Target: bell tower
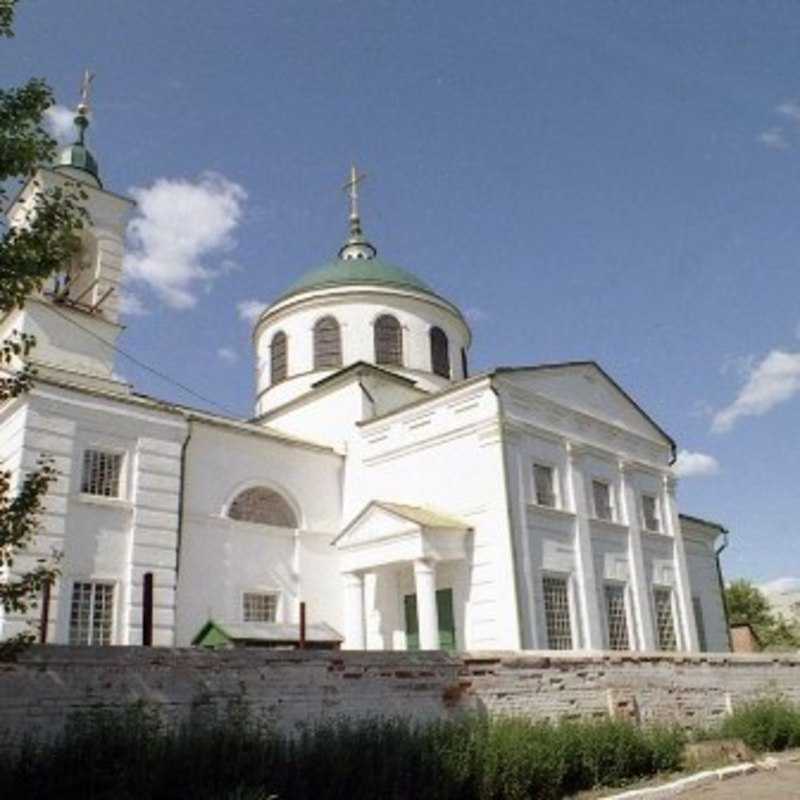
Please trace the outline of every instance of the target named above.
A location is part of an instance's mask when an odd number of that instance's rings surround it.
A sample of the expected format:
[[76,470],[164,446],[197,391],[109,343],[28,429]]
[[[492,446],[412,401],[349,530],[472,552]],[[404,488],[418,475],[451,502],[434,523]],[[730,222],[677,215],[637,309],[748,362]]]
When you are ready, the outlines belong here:
[[86,144],[86,132],[89,126],[89,91],[93,76],[86,71],[75,118],[76,140],[63,148],[52,166],[40,168],[24,186],[9,209],[7,215],[11,227],[24,227],[36,212],[37,196],[57,188],[81,192],[85,196],[81,201],[89,216],[79,234],[80,248],[63,269],[49,279],[41,291],[29,297],[24,308],[9,313],[0,322],[0,338],[14,330],[35,336],[36,346],[29,357],[41,376],[118,391],[127,387],[113,378],[114,346],[122,328],[119,323],[119,294],[122,277],[125,226],[134,202],[129,199],[106,190],[101,181],[98,163]]

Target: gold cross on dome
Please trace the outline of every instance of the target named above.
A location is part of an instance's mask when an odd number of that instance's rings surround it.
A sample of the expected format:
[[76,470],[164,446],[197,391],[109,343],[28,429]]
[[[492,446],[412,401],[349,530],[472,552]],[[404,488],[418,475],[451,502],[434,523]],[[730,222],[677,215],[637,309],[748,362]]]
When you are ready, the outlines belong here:
[[90,104],[90,94],[92,81],[94,80],[95,74],[86,69],[81,82],[80,95],[80,105],[84,107],[84,109],[88,111]]
[[351,168],[349,181],[343,186],[343,190],[347,192],[350,200],[350,215],[351,219],[358,218],[358,185],[366,178],[366,174],[358,174],[356,167],[353,163]]

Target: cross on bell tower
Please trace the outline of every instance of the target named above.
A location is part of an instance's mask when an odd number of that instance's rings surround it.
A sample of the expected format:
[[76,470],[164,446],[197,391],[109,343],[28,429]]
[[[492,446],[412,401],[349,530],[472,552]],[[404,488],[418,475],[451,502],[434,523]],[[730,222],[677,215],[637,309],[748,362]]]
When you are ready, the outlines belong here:
[[371,259],[376,256],[377,250],[365,237],[362,230],[358,203],[359,199],[358,186],[367,176],[359,173],[354,163],[351,167],[349,180],[344,184],[343,189],[348,195],[350,207],[349,220],[349,238],[339,251],[338,257],[343,260],[362,259]]

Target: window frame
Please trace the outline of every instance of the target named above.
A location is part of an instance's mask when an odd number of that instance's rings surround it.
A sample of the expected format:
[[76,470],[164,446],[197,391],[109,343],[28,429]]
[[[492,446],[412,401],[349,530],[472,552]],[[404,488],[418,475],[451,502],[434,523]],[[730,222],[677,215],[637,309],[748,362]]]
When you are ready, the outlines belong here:
[[[115,579],[98,577],[76,577],[69,580],[70,590],[68,612],[66,621],[67,627],[67,644],[74,647],[93,646],[112,646],[116,644],[117,635],[118,607],[120,591],[118,591],[119,581]],[[79,641],[73,641],[73,611],[75,596],[75,586],[89,584],[92,588],[90,599],[89,620],[88,624],[89,640],[85,642]],[[94,628],[93,624],[95,607],[96,586],[102,586],[111,588],[110,619],[108,641],[99,643],[93,640]]]
[[[269,348],[270,378],[270,386],[275,386],[287,380],[289,376],[288,362],[289,360],[289,338],[285,331],[279,329],[270,337]],[[276,377],[275,354],[276,340],[281,336],[283,342],[282,367],[282,374]]]
[[693,595],[691,599],[692,601],[692,608],[695,620],[695,626],[697,634],[698,646],[699,652],[709,652],[708,646],[707,631],[705,623],[705,615],[701,595]]
[[[592,511],[594,518],[606,522],[617,522],[617,517],[614,493],[614,486],[613,482],[602,476],[592,476],[590,479]],[[607,497],[608,517],[602,516],[598,510],[595,489],[595,484],[602,485],[607,489]]]
[[[312,354],[313,370],[341,369],[343,362],[342,331],[342,325],[334,314],[325,314],[314,322],[312,329]],[[335,327],[335,336],[336,346],[335,350],[327,353],[320,353],[320,345],[319,336],[328,331],[320,332],[320,326],[331,321]],[[321,363],[324,361],[330,361],[330,363]]]
[[[537,507],[542,508],[561,509],[561,495],[559,489],[559,474],[558,467],[554,464],[545,460],[535,459],[532,462],[531,475],[533,494],[533,502]],[[551,477],[552,495],[553,501],[552,505],[540,502],[536,476],[537,467],[542,469],[546,469],[550,471]]]
[[[663,533],[663,528],[662,515],[658,495],[651,492],[640,492],[640,518],[643,531],[651,533]],[[653,518],[656,524],[655,527],[649,527],[645,506],[645,500],[653,500],[653,510],[654,514]]]
[[[398,317],[391,313],[387,312],[383,312],[376,317],[373,322],[373,346],[375,363],[377,366],[394,367],[404,367],[404,343],[403,326]],[[385,355],[386,349],[381,350],[379,346],[379,324],[386,319],[392,319],[397,326],[397,360],[387,360]]]
[[[283,607],[281,590],[273,587],[258,586],[260,587],[251,587],[244,589],[240,592],[240,602],[239,606],[241,615],[242,622],[251,622],[268,624],[271,623],[277,623],[281,621]],[[246,599],[248,595],[256,595],[260,597],[273,597],[275,601],[275,611],[273,620],[250,620],[246,619]]]
[[449,381],[452,377],[452,368],[450,356],[450,343],[449,338],[444,329],[437,325],[433,325],[429,330],[429,347],[432,373]]
[[[546,649],[562,651],[576,650],[579,646],[577,638],[578,633],[577,626],[578,621],[573,582],[571,573],[545,570],[541,574],[540,583],[542,594],[542,613],[544,621],[544,633]],[[554,581],[563,582],[566,594],[566,609],[570,643],[568,647],[553,647],[550,634],[550,627],[548,619],[548,610],[546,585],[548,581]]]
[[[655,639],[656,647],[659,652],[678,652],[681,648],[681,644],[679,622],[677,612],[675,592],[672,586],[660,584],[655,584],[652,589],[651,598],[653,609],[653,620],[655,628]],[[674,647],[663,647],[658,617],[658,606],[657,595],[660,593],[666,593],[669,597],[669,607],[672,625],[674,643]]]
[[[300,511],[283,490],[264,483],[257,483],[250,485],[246,485],[235,490],[233,494],[223,508],[221,514],[224,518],[236,523],[282,529],[288,531],[302,529],[302,518]],[[237,501],[245,494],[260,490],[275,496],[280,499],[285,506],[282,512],[288,511],[294,524],[290,525],[277,524],[272,522],[236,517],[231,513]]]
[[[99,503],[123,503],[128,501],[128,482],[127,477],[129,457],[127,449],[115,446],[108,446],[100,442],[91,441],[82,446],[78,467],[79,471],[78,489],[78,495],[83,501]],[[102,494],[84,490],[86,459],[89,452],[101,455],[114,457],[119,459],[119,464],[117,478],[117,494]]]
[[[615,652],[632,652],[635,648],[635,642],[633,620],[631,614],[631,595],[629,586],[627,582],[616,580],[605,580],[603,583],[604,617],[607,648]],[[625,634],[628,646],[624,648],[613,647],[611,639],[611,629],[609,616],[608,595],[609,589],[621,592],[623,604],[623,616],[625,624]]]

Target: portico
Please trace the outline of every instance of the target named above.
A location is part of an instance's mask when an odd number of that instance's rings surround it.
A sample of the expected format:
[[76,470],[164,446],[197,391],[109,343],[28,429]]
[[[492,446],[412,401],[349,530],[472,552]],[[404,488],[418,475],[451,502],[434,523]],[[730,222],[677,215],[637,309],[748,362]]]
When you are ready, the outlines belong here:
[[[334,543],[339,551],[345,590],[345,646],[350,649],[367,649],[367,618],[371,611],[379,611],[390,617],[397,614],[401,597],[379,599],[379,593],[373,592],[372,602],[377,608],[367,608],[366,576],[402,570],[413,572],[414,595],[405,595],[404,607],[407,649],[417,646],[424,651],[442,648],[440,609],[444,603],[452,619],[452,588],[437,586],[437,570],[443,562],[466,561],[468,550],[469,526],[461,520],[423,508],[373,500],[345,528]],[[409,641],[412,627],[416,628],[414,642]]]

